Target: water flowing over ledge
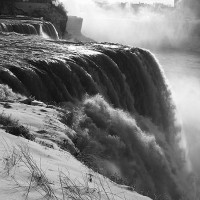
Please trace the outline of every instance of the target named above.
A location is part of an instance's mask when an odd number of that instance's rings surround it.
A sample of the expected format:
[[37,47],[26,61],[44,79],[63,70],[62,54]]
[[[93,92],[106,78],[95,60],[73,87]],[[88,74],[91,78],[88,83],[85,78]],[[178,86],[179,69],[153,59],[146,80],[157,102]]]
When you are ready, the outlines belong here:
[[55,39],[57,40],[58,38],[58,34],[55,28],[51,22],[47,22],[42,19],[36,18],[31,18],[23,16],[19,17],[15,17],[15,18],[7,16],[8,17],[4,16],[5,17],[0,17],[0,31],[3,32],[13,32],[21,34],[34,35],[40,35],[44,37]]
[[170,92],[167,87],[163,76],[158,64],[152,55],[147,51],[141,49],[128,47],[119,45],[103,44],[93,44],[79,45],[69,44],[64,42],[42,41],[42,39],[29,37],[16,37],[8,34],[1,38],[1,44],[6,47],[2,49],[1,55],[2,57],[1,62],[2,68],[0,78],[2,82],[9,85],[16,91],[27,95],[31,95],[42,101],[53,101],[57,102],[68,101],[81,100],[86,93],[89,95],[102,94],[114,107],[121,108],[130,112],[136,111],[140,114],[151,118],[156,124],[161,125],[165,130],[168,126],[167,117],[171,105]]
[[[75,44],[64,41],[45,40],[38,36],[21,36],[17,34],[5,32],[0,34],[0,82],[9,86],[16,92],[20,93],[27,96],[33,96],[37,99],[46,102],[70,102],[74,105],[73,114],[77,119],[81,119],[73,125],[75,131],[83,133],[83,137],[90,137],[92,142],[90,146],[101,147],[104,157],[98,164],[104,163],[103,165],[107,170],[114,165],[119,171],[120,176],[126,179],[129,185],[134,185],[137,191],[153,198],[161,199],[178,200],[185,196],[185,199],[190,199],[188,196],[191,189],[186,183],[186,179],[184,151],[179,146],[181,135],[180,127],[176,123],[176,112],[172,100],[170,91],[167,85],[161,69],[155,58],[149,51],[137,48],[115,44],[110,44],[106,43],[102,44],[95,43],[79,44]],[[112,157],[105,157],[108,153],[113,153]],[[94,157],[99,158],[99,154],[95,152]],[[187,196],[183,190],[187,191]]]

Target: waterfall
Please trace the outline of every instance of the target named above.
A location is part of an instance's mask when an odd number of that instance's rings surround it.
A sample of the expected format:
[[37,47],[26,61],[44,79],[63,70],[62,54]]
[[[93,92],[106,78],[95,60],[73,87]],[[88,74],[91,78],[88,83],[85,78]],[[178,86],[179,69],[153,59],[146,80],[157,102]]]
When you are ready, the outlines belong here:
[[[184,150],[179,147],[179,143],[181,136],[181,128],[176,123],[176,111],[169,88],[167,84],[160,65],[149,51],[143,49],[108,43],[74,44],[63,41],[50,41],[28,35],[21,37],[10,34],[0,37],[0,44],[4,45],[4,49],[0,54],[0,83],[6,84],[16,92],[28,96],[32,95],[37,99],[46,102],[67,102],[73,105],[72,114],[73,118],[71,127],[76,131],[77,136],[71,139],[80,151],[90,153],[97,161],[97,165],[105,170],[99,171],[106,175],[110,174],[108,165],[116,166],[119,172],[119,180],[124,179],[128,185],[135,187],[136,191],[160,200],[167,199],[172,200],[191,199],[192,187],[187,181],[189,177],[189,172],[184,171],[186,163]],[[42,30],[48,35],[53,35],[53,27],[47,23]],[[89,139],[85,148],[78,144],[80,139]],[[23,31],[25,27],[21,26],[17,29]],[[114,173],[109,176],[114,177]],[[36,31],[38,27],[34,26]]]
[[36,22],[28,23],[20,23],[22,22],[16,23],[6,23],[0,22],[0,31],[5,32],[13,32],[21,34],[34,35],[40,35],[46,37],[46,38],[59,39],[57,31],[53,25],[52,23],[43,21],[45,22],[41,22],[37,23]]
[[41,34],[44,35],[45,35],[51,38],[55,39],[59,39],[58,34],[55,28],[52,23],[48,22],[44,22],[41,27]]

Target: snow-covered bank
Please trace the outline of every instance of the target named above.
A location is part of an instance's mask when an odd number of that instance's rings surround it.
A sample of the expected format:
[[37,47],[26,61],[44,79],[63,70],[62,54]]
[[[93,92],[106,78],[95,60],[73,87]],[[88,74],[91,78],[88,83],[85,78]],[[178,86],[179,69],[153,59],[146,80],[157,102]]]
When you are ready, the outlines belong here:
[[[44,106],[34,106],[17,103],[9,103],[12,108],[3,108],[4,103],[1,103],[0,108],[4,113],[6,115],[10,115],[11,118],[19,120],[20,123],[26,126],[31,130],[33,134],[37,135],[36,142],[29,141],[21,137],[14,136],[7,133],[2,129],[0,129],[0,164],[1,170],[0,195],[0,199],[13,200],[11,199],[19,200],[26,199],[28,193],[28,199],[38,199],[45,195],[45,193],[41,188],[34,185],[30,186],[31,176],[31,172],[28,167],[27,163],[20,161],[19,157],[24,152],[29,153],[32,160],[36,163],[40,170],[44,172],[55,195],[59,199],[64,199],[62,189],[67,191],[67,188],[61,188],[59,177],[59,173],[66,178],[67,177],[71,180],[70,184],[74,183],[80,189],[79,194],[82,196],[76,199],[88,199],[89,195],[93,199],[111,199],[144,200],[150,199],[141,195],[133,191],[128,190],[128,187],[119,185],[96,173],[81,163],[68,152],[62,150],[54,143],[52,138],[62,138],[67,137],[64,133],[67,129],[64,124],[58,121],[57,111],[55,109]],[[44,129],[43,139],[39,137],[39,132]],[[92,180],[90,183],[90,173],[92,176]],[[52,144],[51,148],[46,147]],[[70,187],[74,187],[75,185],[70,185]],[[72,130],[68,130],[69,132],[73,132]],[[17,161],[14,165],[14,160]]]

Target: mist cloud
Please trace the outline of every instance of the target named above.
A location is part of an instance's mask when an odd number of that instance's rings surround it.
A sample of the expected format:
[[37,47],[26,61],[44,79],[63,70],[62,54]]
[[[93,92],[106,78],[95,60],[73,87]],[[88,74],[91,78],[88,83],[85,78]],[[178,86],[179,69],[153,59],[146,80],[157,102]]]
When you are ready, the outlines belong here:
[[[106,4],[98,3],[93,0],[84,0],[86,1],[76,0],[72,1],[68,0],[63,1],[70,15],[74,15],[82,17],[84,19],[83,22],[82,33],[87,36],[99,42],[109,42],[120,43],[128,45],[143,47],[148,48],[176,48],[182,46],[188,47],[188,41],[191,41],[191,36],[194,31],[194,26],[196,26],[196,22],[188,23],[187,18],[194,19],[193,14],[188,8],[187,12],[183,12],[183,8],[182,3],[179,9],[175,10],[172,8],[168,10],[164,9],[159,12],[155,12],[151,9],[147,8],[142,8],[135,12],[128,3],[121,4]],[[183,6],[187,6],[185,2]],[[196,40],[192,43],[196,44]]]
[[181,0],[183,1],[179,1],[180,6],[185,10],[190,10],[192,14],[194,14],[196,18],[198,18],[199,20],[200,16],[200,1],[198,0]]

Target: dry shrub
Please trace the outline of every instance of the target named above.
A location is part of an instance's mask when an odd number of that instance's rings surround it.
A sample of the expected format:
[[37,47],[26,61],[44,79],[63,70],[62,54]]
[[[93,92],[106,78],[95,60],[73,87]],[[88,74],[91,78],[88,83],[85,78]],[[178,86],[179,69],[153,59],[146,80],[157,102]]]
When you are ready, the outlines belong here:
[[6,130],[6,132],[7,132],[13,135],[17,136],[21,136],[29,140],[30,140],[34,141],[35,139],[34,135],[31,134],[28,128],[22,125],[16,120],[11,118],[11,116],[10,116],[5,115],[5,113],[0,113],[0,125],[2,125],[2,128]]
[[19,94],[13,92],[12,90],[8,85],[0,84],[0,101],[8,101],[19,100],[23,98],[23,96]]
[[[55,195],[53,188],[51,187],[51,183],[47,177],[44,171],[37,164],[34,160],[30,153],[28,146],[23,146],[11,147],[7,146],[7,151],[6,149],[7,154],[4,158],[4,171],[5,169],[7,175],[11,175],[11,177],[14,181],[16,185],[16,188],[21,189],[25,192],[24,195],[26,200],[27,200],[31,191],[36,191],[41,195],[43,199],[58,199]],[[24,167],[23,175],[27,175],[27,180],[25,180],[16,173],[20,173],[19,168],[21,168]]]
[[[11,177],[14,181],[16,185],[16,188],[21,189],[24,193],[23,195],[25,200],[28,200],[32,193],[33,192],[37,192],[39,195],[39,199],[58,200],[65,200],[69,199],[78,200],[84,200],[88,199],[97,200],[102,200],[104,199],[111,200],[119,199],[118,195],[113,193],[111,189],[107,179],[94,174],[86,174],[85,178],[77,180],[77,179],[73,180],[70,176],[70,173],[65,168],[65,172],[61,171],[58,171],[58,181],[56,187],[50,180],[42,169],[42,167],[37,164],[30,153],[30,150],[28,146],[23,146],[11,147],[7,145],[6,147],[6,154],[4,158],[4,169],[7,175]],[[23,168],[23,175],[26,174],[23,178],[18,175],[22,166]],[[61,198],[57,196],[57,192],[63,195]],[[125,199],[125,197],[120,197],[120,199]],[[37,194],[34,198],[38,198]]]

